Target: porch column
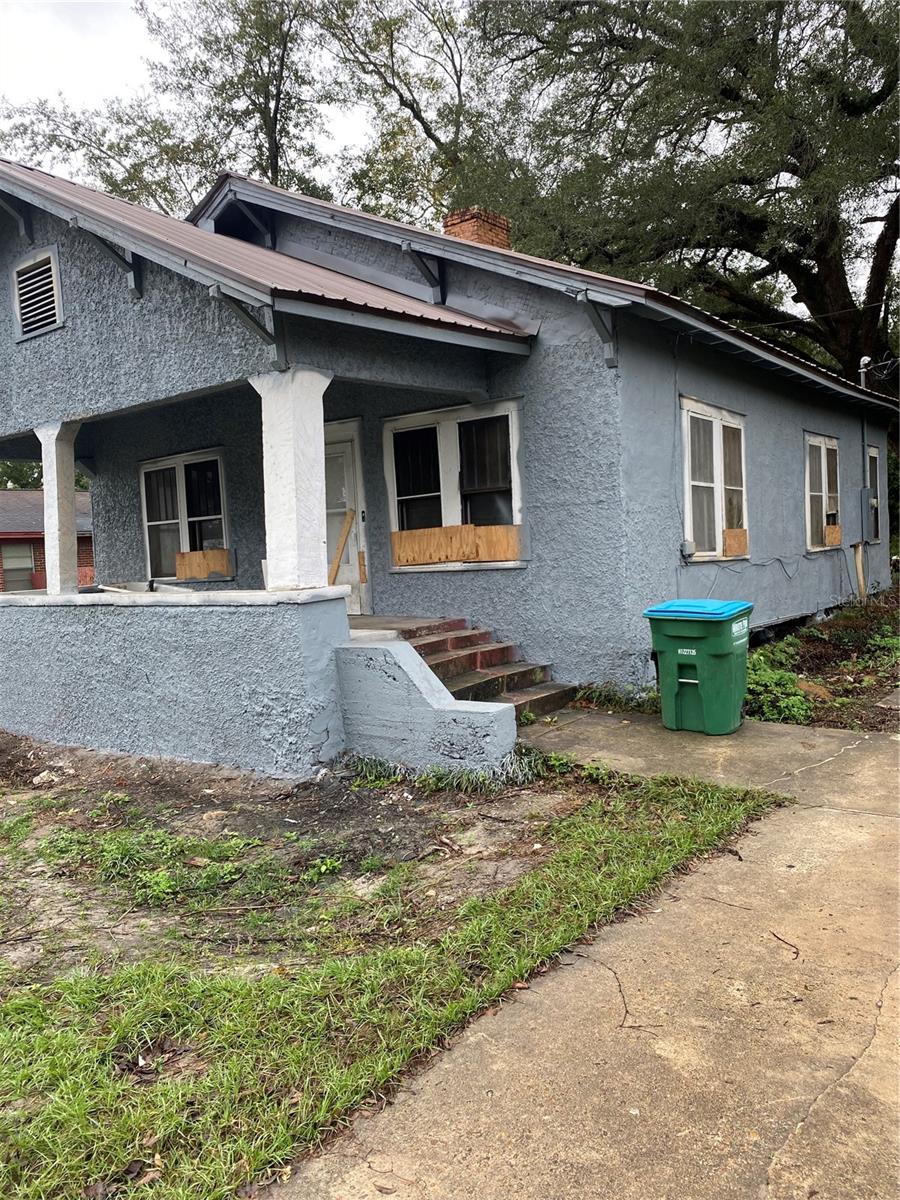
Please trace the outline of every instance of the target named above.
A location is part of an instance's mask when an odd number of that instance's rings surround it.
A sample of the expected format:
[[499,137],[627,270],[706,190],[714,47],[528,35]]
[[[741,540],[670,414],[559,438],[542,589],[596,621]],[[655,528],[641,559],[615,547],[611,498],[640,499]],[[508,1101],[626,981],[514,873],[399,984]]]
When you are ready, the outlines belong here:
[[311,368],[295,367],[282,372],[273,372],[251,377],[249,382],[261,397],[267,573],[268,590],[308,589],[327,586],[328,570],[327,547],[323,395],[333,376]]
[[41,443],[42,452],[44,512],[44,540],[46,571],[46,589],[49,596],[75,592],[78,588],[74,442],[81,423],[74,422],[55,422],[39,426],[34,430]]

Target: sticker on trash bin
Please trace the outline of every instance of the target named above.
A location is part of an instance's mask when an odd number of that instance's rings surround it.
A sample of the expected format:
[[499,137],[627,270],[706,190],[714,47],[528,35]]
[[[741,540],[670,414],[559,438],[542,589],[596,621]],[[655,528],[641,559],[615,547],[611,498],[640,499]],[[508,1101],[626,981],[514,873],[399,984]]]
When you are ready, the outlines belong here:
[[748,636],[749,628],[749,617],[744,617],[732,623],[732,634],[734,641]]
[[697,651],[693,648],[680,648],[676,651],[678,655],[687,656],[696,656]]

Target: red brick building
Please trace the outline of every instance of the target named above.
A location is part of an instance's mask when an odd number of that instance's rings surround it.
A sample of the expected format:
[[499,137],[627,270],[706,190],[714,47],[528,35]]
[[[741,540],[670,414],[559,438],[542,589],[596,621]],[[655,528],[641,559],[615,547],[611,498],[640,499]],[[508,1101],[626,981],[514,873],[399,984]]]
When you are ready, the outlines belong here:
[[[39,490],[7,489],[0,491],[0,592],[38,590],[46,586],[44,550],[44,523],[43,492]],[[85,586],[94,583],[91,498],[88,492],[77,492],[76,497],[76,515],[79,586]]]

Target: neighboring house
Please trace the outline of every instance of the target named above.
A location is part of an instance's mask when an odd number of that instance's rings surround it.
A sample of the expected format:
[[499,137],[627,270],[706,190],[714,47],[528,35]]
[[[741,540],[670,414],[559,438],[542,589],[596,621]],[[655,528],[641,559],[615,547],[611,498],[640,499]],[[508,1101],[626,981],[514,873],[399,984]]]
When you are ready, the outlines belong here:
[[[474,208],[448,218],[444,235],[420,230],[230,175],[223,175],[187,221],[176,220],[27,167],[0,161],[0,254],[10,285],[0,300],[0,457],[42,458],[46,490],[49,595],[0,603],[0,669],[5,679],[29,678],[0,697],[0,725],[46,738],[307,775],[345,748],[418,764],[434,761],[492,765],[511,747],[515,729],[508,703],[469,703],[502,695],[533,711],[567,696],[564,685],[606,680],[642,683],[653,677],[644,607],[669,597],[711,596],[752,600],[754,627],[819,613],[889,581],[885,435],[896,404],[653,289],[512,252],[504,219]],[[71,488],[76,461],[92,478],[98,583],[120,589],[78,596]],[[384,629],[416,634],[415,643],[387,640]]]
[[[0,592],[18,592],[44,589],[46,585],[44,545],[44,507],[43,492],[39,490],[1,489],[0,494]],[[80,492],[75,495],[78,583],[81,587],[94,583],[93,553],[91,531],[91,502],[89,492]]]

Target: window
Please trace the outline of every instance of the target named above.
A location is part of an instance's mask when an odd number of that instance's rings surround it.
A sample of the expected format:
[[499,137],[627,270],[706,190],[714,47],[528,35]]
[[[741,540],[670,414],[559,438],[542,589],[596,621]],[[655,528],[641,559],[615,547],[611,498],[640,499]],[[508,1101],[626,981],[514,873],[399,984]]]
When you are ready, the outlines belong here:
[[20,340],[58,328],[62,322],[62,311],[57,258],[55,248],[49,247],[34,253],[15,267],[13,271],[14,304]]
[[429,562],[514,561],[520,557],[518,536],[521,517],[520,487],[516,465],[519,434],[518,407],[514,400],[495,404],[471,405],[397,418],[385,422],[385,467],[390,497],[392,538],[397,565],[421,565]]
[[744,555],[748,552],[744,450],[744,419],[740,415],[706,405],[687,397],[682,397],[685,491],[685,539],[695,545],[694,557],[730,557]]
[[807,433],[806,440],[807,543],[809,549],[821,549],[841,545],[839,498],[838,444],[836,439]]
[[28,542],[6,542],[0,548],[0,561],[3,567],[4,585],[6,591],[15,591],[32,590],[32,573],[34,569],[32,544]]
[[442,526],[441,484],[437,426],[419,428],[393,431],[393,444],[396,480],[398,527],[401,531]]
[[880,514],[879,507],[880,497],[879,474],[879,451],[877,447],[870,446],[867,453],[870,517],[868,534],[870,540],[876,542],[880,540]]
[[462,523],[477,525],[513,525],[509,416],[505,415],[459,422],[460,486],[462,513]]
[[145,464],[141,467],[142,497],[148,574],[150,578],[172,578],[176,576],[176,553],[181,552],[225,548],[227,543],[222,461],[219,455],[206,451],[201,453],[176,457]]

